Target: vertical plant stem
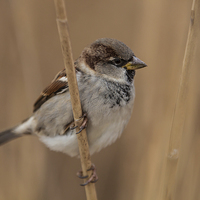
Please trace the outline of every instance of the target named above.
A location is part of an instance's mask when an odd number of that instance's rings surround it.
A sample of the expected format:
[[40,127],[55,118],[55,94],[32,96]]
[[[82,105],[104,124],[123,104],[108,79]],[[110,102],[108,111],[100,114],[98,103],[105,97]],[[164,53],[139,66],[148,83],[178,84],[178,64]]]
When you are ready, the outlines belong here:
[[[68,79],[69,88],[71,99],[75,124],[75,125],[79,127],[76,129],[77,133],[82,122],[83,121],[79,119],[82,115],[82,112],[80,100],[79,93],[75,71],[74,63],[72,53],[70,40],[68,30],[68,25],[66,11],[65,7],[64,2],[63,0],[54,0],[55,4],[57,19],[57,23],[60,39],[65,66]],[[79,148],[81,163],[83,173],[83,177],[84,176],[88,175],[89,178],[91,174],[91,171],[87,171],[91,166],[91,162],[88,143],[87,138],[86,130],[84,129],[81,133],[77,134]],[[89,184],[85,186],[85,188],[87,200],[96,200],[97,198],[96,192],[95,185],[94,183],[89,183]]]
[[200,16],[200,0],[193,0],[191,12],[191,20],[188,35],[184,58],[183,61],[182,69],[179,88],[175,107],[172,124],[170,135],[169,144],[167,153],[167,157],[165,163],[164,178],[161,195],[161,199],[170,200],[174,199],[173,193],[174,193],[178,162],[179,160],[179,153],[181,144],[185,118],[186,114],[187,96],[188,92],[188,88],[189,76],[192,64],[194,58],[195,48],[197,42],[196,37],[199,32]]

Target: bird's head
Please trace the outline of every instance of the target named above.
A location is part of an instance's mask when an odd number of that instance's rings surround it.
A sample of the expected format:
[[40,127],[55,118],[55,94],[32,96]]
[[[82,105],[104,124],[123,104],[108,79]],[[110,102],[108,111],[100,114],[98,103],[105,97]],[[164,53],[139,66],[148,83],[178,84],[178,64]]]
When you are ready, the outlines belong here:
[[88,72],[98,76],[99,75],[110,79],[114,79],[131,82],[132,81],[135,74],[135,70],[147,66],[145,63],[135,56],[131,49],[128,47],[123,43],[115,39],[106,38],[102,38],[97,40],[88,47],[85,48],[82,53],[79,59],[78,58],[80,69],[81,69],[87,73]]

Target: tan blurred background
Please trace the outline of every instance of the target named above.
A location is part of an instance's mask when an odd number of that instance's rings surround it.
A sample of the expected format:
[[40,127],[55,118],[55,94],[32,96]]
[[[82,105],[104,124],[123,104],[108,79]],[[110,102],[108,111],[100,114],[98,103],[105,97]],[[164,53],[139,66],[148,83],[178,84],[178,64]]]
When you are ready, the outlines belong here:
[[[108,200],[159,200],[159,196],[162,167],[170,129],[175,103],[190,18],[190,12],[192,0],[130,0],[116,1],[112,0],[92,1],[65,0],[67,9],[74,58],[78,57],[84,47],[98,38],[106,37],[115,38],[122,41],[130,47],[138,57],[147,63],[149,67],[137,72],[135,80],[136,90],[136,99],[132,118],[122,136],[116,143],[108,147],[92,157],[92,161],[97,165],[99,180],[96,186],[99,199]],[[15,125],[31,115],[33,104],[42,89],[49,84],[56,73],[64,67],[62,57],[55,18],[54,2],[47,0],[0,0],[0,131]],[[61,153],[52,152],[48,149],[34,137],[27,136],[0,147],[0,200],[66,200],[85,199],[84,188],[79,186],[80,181],[75,174],[80,168],[80,163],[78,159],[69,157]],[[183,142],[180,157],[180,162],[176,184],[176,200],[200,200],[200,141],[199,126],[200,109],[199,104],[200,100],[199,57],[200,49],[198,44],[196,59],[192,67],[189,85],[187,113],[183,136]]]

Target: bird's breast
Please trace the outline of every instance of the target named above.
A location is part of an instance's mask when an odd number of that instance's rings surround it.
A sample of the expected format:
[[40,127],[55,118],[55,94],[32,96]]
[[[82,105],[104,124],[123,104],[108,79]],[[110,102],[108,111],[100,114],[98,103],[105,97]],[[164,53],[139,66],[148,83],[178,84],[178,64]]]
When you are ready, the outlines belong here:
[[111,144],[120,136],[128,122],[131,116],[135,94],[134,85],[122,84],[110,82],[106,82],[101,80],[97,80],[90,84],[89,90],[80,89],[80,95],[83,111],[87,113],[88,119],[88,125],[87,130],[90,148],[91,154],[92,154]]

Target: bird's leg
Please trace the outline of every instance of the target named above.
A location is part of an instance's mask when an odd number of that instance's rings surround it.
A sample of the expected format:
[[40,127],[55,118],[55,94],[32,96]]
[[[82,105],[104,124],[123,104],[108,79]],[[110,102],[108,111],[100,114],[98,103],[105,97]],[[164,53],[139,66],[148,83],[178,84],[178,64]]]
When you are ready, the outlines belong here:
[[75,122],[73,121],[74,122],[70,124],[69,129],[72,130],[76,129],[77,127],[76,125],[75,127]]
[[86,113],[84,113],[83,116],[81,116],[79,120],[81,120],[83,117],[83,121],[78,132],[75,134],[78,134],[84,129],[87,127],[87,123],[88,121]]
[[[83,117],[84,119],[80,127],[80,130],[77,134],[81,132],[85,127],[86,129],[87,123],[88,119],[87,121],[87,115],[85,114],[82,116],[81,116],[79,120],[81,120]],[[67,133],[68,128],[69,130],[73,130],[77,128],[79,126],[75,126],[75,122],[74,121],[72,122],[71,123],[66,125],[63,135],[66,131]]]
[[[98,181],[98,177],[96,172],[96,168],[94,164],[92,164],[90,169],[86,170],[89,171],[93,170],[92,171],[92,173],[90,177],[85,183],[79,185],[84,186],[85,186],[90,183],[94,183]],[[83,176],[83,172],[81,171],[80,170],[77,174],[78,177],[82,179],[88,178],[88,174],[87,176]]]
[[68,130],[73,130],[77,128],[77,126],[75,126],[75,122],[74,121],[70,123],[65,125],[64,130],[64,131],[59,134],[62,135],[66,134]]
[[83,173],[82,170],[81,170],[77,172],[77,176],[81,179],[89,178],[88,177],[88,175],[84,176],[83,177]]

